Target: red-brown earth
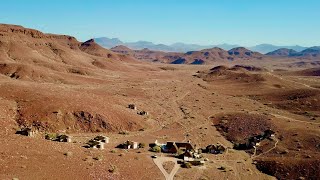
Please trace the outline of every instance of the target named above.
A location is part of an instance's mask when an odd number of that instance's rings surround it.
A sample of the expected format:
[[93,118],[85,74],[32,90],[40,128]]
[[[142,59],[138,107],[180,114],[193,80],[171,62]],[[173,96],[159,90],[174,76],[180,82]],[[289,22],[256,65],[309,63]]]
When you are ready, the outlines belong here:
[[[296,112],[306,112],[319,115],[318,104],[318,89],[320,85],[318,76],[304,76],[287,72],[303,70],[305,68],[317,68],[316,60],[307,60],[301,65],[301,59],[275,58],[266,57],[258,58],[242,58],[232,61],[225,59],[213,60],[207,65],[177,65],[148,63],[134,55],[112,52],[101,47],[91,40],[83,43],[70,36],[47,34],[34,30],[12,25],[0,25],[0,126],[2,130],[0,134],[0,179],[161,179],[165,179],[151,157],[152,153],[146,148],[135,150],[123,150],[114,148],[128,139],[148,144],[157,140],[161,142],[172,141],[190,141],[198,147],[205,147],[210,144],[220,143],[229,149],[227,153],[216,155],[203,154],[208,161],[204,167],[180,168],[174,179],[272,179],[276,177],[282,179],[319,179],[319,131],[320,121],[319,117],[312,119],[305,114]],[[275,140],[264,141],[257,149],[256,155],[232,149],[233,145],[226,137],[240,139],[259,132],[270,127],[276,131]],[[105,145],[105,150],[87,149],[83,147],[87,141],[99,134],[110,136],[110,143]],[[69,134],[72,138],[72,143],[63,143],[44,140],[44,132]],[[14,133],[22,126],[29,126],[40,131],[35,137],[26,137]],[[223,115],[228,118],[224,126],[234,129],[233,133],[225,134],[215,126]],[[138,106],[138,111],[148,111],[148,116],[137,115],[137,111],[126,107],[132,103]],[[226,171],[220,171],[221,167],[225,167]],[[219,55],[216,48],[214,54]],[[215,66],[220,66],[216,72]]]

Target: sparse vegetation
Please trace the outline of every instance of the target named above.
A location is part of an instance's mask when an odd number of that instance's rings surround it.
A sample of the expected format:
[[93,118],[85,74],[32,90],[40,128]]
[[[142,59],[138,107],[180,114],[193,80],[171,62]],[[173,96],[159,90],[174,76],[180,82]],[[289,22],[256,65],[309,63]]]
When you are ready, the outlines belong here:
[[174,167],[175,165],[175,163],[171,161],[167,161],[162,164],[163,168],[168,172],[166,173],[170,173]]
[[[294,76],[290,69],[296,61],[304,61],[303,57],[296,59],[285,58],[274,61],[266,55],[262,61],[256,62],[252,59],[228,59],[228,51],[213,48],[202,51],[185,53],[157,52],[140,53],[141,61],[135,62],[136,57],[131,54],[141,50],[129,50],[127,55],[100,48],[95,42],[84,45],[73,37],[47,34],[21,27],[2,24],[0,28],[0,71],[2,83],[0,87],[0,106],[1,144],[3,149],[1,163],[5,165],[3,179],[9,179],[16,176],[27,179],[32,179],[35,173],[49,175],[53,172],[51,166],[39,168],[44,162],[55,166],[54,172],[68,172],[60,174],[55,173],[56,179],[82,179],[81,175],[86,174],[93,179],[159,179],[160,171],[151,168],[156,168],[153,161],[158,165],[167,159],[174,158],[174,154],[170,154],[168,158],[163,158],[164,154],[158,154],[163,150],[181,155],[185,151],[186,156],[194,157],[195,161],[184,162],[177,160],[187,169],[205,161],[206,165],[204,169],[195,167],[187,173],[178,173],[181,179],[201,178],[203,175],[209,178],[232,178],[240,174],[242,178],[248,175],[248,179],[267,179],[268,177],[258,172],[254,165],[264,172],[274,176],[279,179],[319,179],[320,139],[319,135],[320,107],[320,91],[311,87],[318,87],[319,78]],[[171,147],[161,144],[178,140],[184,142],[190,140],[196,150],[220,142],[226,147],[231,148],[232,142],[238,150],[243,143],[248,148],[249,155],[234,149],[226,150],[224,155],[205,155],[208,159],[201,156],[202,151],[194,151],[178,146]],[[184,63],[188,63],[200,54],[202,60],[209,64],[204,66],[172,65],[143,63],[143,56],[148,56],[153,53],[150,63],[155,57],[161,63],[161,53],[168,53],[167,62],[182,56],[188,57]],[[26,137],[13,134],[14,127],[26,127],[36,131],[34,138]],[[308,60],[300,68],[320,65],[320,60]],[[267,129],[275,130],[273,138],[264,138],[261,133]],[[70,136],[56,133],[74,134],[74,144],[51,142],[66,139],[72,143]],[[116,145],[125,140],[136,140],[147,143],[129,142],[122,145],[124,149],[115,149]],[[129,110],[124,105],[132,101],[139,104],[139,109],[135,106]],[[101,134],[86,144],[94,149],[79,148],[93,136]],[[265,71],[249,65],[250,63],[271,69]],[[208,152],[213,153],[224,152],[217,148],[208,148]],[[210,63],[226,65],[209,70]],[[103,142],[105,134],[110,134],[112,144],[107,144],[109,138]],[[49,141],[39,139],[43,132],[49,132],[44,135]],[[273,71],[275,68],[285,68],[287,72]],[[117,171],[117,165],[122,174],[111,174]],[[211,56],[221,57],[211,62]],[[247,64],[232,67],[236,63]],[[32,170],[32,174],[23,172]],[[233,170],[234,173],[223,174]],[[138,150],[123,150],[133,148]],[[193,77],[194,72],[199,73]],[[252,160],[257,163],[251,164]],[[215,124],[216,128],[210,125]]]
[[119,134],[124,135],[129,135],[129,132],[124,130],[122,131],[120,131]]
[[171,70],[172,71],[176,70],[176,68],[167,66],[168,67],[160,67],[160,69],[165,70]]
[[117,167],[114,165],[110,165],[110,168],[107,170],[111,173],[116,173],[117,171]]
[[73,154],[74,153],[67,151],[69,152],[67,152],[63,154],[67,157],[71,157]]
[[84,161],[88,161],[92,160],[92,157],[91,156],[87,156],[82,160]]
[[103,158],[103,154],[102,156],[101,154],[97,156],[92,159],[99,161],[102,161],[104,157]]
[[155,146],[150,149],[152,152],[160,153],[161,151],[161,147],[159,146]]
[[145,147],[145,143],[139,143],[138,147],[139,145],[139,148],[144,148]]
[[182,165],[183,168],[187,168],[188,169],[192,167],[192,164],[188,162],[184,162]]
[[185,152],[183,150],[179,149],[178,150],[177,155],[179,156],[183,154]]
[[45,139],[54,141],[55,140],[56,140],[59,135],[56,133],[46,133],[45,135]]

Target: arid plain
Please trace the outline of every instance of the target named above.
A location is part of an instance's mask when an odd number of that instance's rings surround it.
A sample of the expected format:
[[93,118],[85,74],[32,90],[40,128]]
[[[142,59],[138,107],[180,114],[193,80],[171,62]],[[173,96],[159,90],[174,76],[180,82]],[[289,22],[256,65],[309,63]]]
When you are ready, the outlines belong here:
[[[184,142],[189,141],[197,147],[205,148],[209,144],[221,144],[229,149],[224,153],[219,155],[203,154],[207,161],[204,166],[178,169],[174,179],[318,179],[320,171],[320,66],[315,59],[270,57],[214,61],[201,65],[153,63],[137,59],[133,56],[121,54],[102,48],[93,41],[82,43],[70,36],[48,34],[14,25],[0,25],[0,128],[0,179],[161,179],[165,178],[151,157],[154,153],[149,151],[147,144],[155,142],[180,141]],[[234,143],[271,128],[275,133],[275,139],[262,142],[255,152],[238,150],[233,149]],[[103,150],[84,148],[85,143],[97,135],[104,135],[110,137],[110,141]],[[64,143],[44,140],[45,132],[67,134],[73,137],[72,143]],[[147,147],[134,150],[124,150],[115,147],[126,140],[130,140],[145,143]],[[34,138],[15,134],[20,127],[32,127],[40,131]],[[135,104],[139,110],[148,112],[147,116],[138,115],[136,110],[129,109],[127,104]],[[159,152],[159,157],[167,155]],[[117,169],[111,172],[110,168]]]

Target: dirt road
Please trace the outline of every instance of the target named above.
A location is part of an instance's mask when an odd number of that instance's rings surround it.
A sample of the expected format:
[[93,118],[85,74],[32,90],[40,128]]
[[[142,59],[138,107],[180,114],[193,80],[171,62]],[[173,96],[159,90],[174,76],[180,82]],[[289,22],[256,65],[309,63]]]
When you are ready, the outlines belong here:
[[[164,176],[166,180],[173,180],[173,178],[178,171],[180,167],[181,166],[177,163],[177,159],[173,157],[157,157],[159,158],[154,158],[153,160],[154,162],[160,170]],[[164,170],[163,164],[164,162],[168,162],[169,161],[174,162],[175,164],[171,172],[170,173],[169,175],[165,169]]]

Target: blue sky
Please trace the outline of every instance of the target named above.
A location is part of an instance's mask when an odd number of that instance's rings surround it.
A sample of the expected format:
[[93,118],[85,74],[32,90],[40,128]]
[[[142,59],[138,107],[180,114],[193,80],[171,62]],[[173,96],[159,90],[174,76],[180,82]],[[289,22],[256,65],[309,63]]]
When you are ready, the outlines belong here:
[[314,0],[11,0],[1,1],[0,23],[16,24],[50,33],[73,35],[81,41],[96,37],[117,37],[124,41],[132,41],[143,40],[167,44],[176,42],[195,43],[205,45],[227,43],[249,46],[264,43],[270,43],[278,45],[302,45],[307,46],[320,45],[320,0]]

